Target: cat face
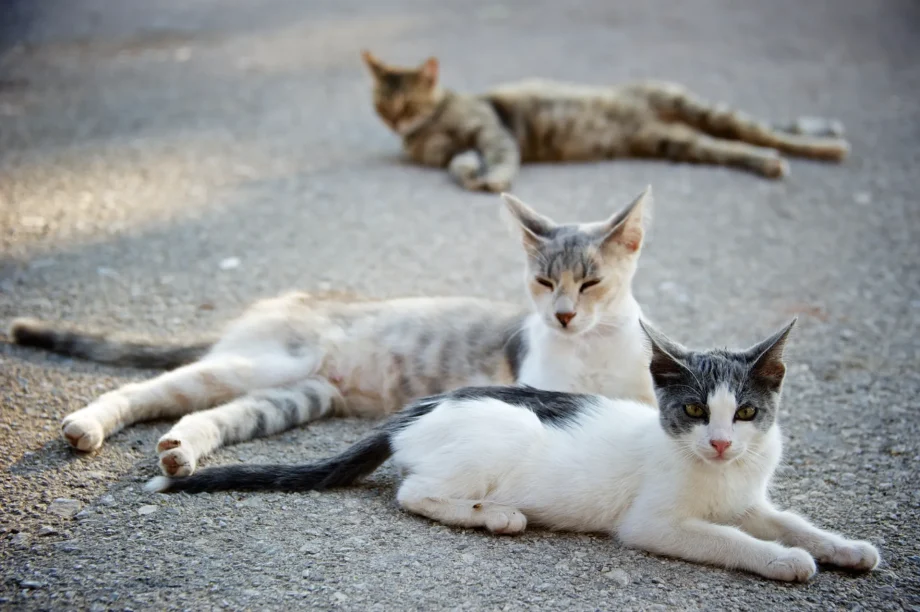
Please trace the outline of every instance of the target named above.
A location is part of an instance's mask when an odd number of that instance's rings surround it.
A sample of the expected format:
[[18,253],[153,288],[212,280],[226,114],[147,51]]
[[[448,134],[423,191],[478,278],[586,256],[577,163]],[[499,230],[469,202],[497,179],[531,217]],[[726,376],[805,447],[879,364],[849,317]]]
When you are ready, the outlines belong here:
[[436,108],[438,100],[437,95],[438,61],[434,58],[430,58],[417,68],[403,68],[386,65],[368,51],[362,51],[362,57],[374,79],[374,103],[377,113],[386,124],[397,133],[403,135],[409,132],[430,116]]
[[691,455],[711,464],[728,464],[750,453],[756,453],[765,434],[774,426],[779,405],[781,388],[785,370],[782,355],[786,339],[794,324],[795,319],[781,331],[745,351],[714,350],[703,352],[690,351],[671,341],[643,322],[643,327],[652,344],[651,371],[659,401],[660,419],[664,430]]
[[644,226],[652,191],[648,188],[627,207],[605,221],[579,225],[560,225],[536,212],[518,199],[508,194],[502,194],[510,222],[515,232],[520,235],[527,255],[525,282],[536,312],[550,329],[565,335],[577,335],[604,325],[615,325],[615,321],[605,320],[605,314],[613,312],[615,303],[629,295],[644,234]]

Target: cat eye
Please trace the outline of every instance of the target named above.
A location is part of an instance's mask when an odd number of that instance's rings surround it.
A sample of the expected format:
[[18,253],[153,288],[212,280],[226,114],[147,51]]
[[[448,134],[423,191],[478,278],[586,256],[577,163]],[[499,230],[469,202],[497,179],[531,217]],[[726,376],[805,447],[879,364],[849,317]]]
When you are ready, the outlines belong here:
[[601,282],[600,279],[594,279],[583,282],[579,290],[580,293],[585,291],[597,285]]
[[735,414],[735,419],[742,421],[748,421],[753,420],[757,413],[757,409],[753,407],[749,406],[745,406],[738,409]]
[[544,278],[538,277],[534,280],[541,285],[550,289],[554,289],[554,284],[549,280]]
[[693,418],[701,418],[705,417],[705,409],[701,406],[697,404],[687,404],[684,408],[687,415]]

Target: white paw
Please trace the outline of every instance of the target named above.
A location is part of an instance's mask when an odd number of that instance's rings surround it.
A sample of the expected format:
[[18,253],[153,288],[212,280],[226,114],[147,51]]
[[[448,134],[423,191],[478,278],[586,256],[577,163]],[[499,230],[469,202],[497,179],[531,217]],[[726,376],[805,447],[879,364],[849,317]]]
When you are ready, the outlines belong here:
[[99,449],[104,441],[104,430],[102,424],[94,417],[81,410],[66,416],[62,422],[62,435],[71,446],[79,450],[87,452]]
[[492,533],[509,535],[521,533],[526,529],[527,520],[524,514],[512,507],[495,505],[481,509],[484,515],[484,526]]
[[878,551],[871,543],[864,541],[842,540],[829,547],[829,552],[818,557],[819,562],[860,571],[868,571],[874,569],[880,563],[880,556]]
[[807,581],[815,575],[817,568],[814,560],[808,552],[800,548],[790,548],[780,556],[768,562],[762,574],[767,577],[775,580],[803,582]]
[[468,150],[453,157],[449,164],[448,171],[459,180],[464,181],[475,177],[480,173],[482,166],[481,156],[474,150]]
[[159,454],[159,463],[161,471],[168,476],[177,477],[183,477],[192,474],[196,467],[196,457],[190,444],[168,434],[159,439],[157,450]]
[[837,120],[822,117],[803,116],[796,119],[787,129],[792,133],[800,134],[817,137],[834,137],[839,138],[843,137],[845,133],[845,129],[842,123]]

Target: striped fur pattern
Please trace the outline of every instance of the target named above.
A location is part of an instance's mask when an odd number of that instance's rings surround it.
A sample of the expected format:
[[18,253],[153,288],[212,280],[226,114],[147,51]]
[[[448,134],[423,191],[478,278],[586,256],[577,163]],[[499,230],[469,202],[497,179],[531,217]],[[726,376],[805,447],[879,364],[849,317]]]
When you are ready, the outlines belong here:
[[401,137],[408,156],[419,164],[447,168],[452,178],[469,190],[507,191],[522,162],[554,162],[639,157],[730,166],[777,179],[788,173],[788,165],[779,154],[835,161],[843,160],[850,149],[839,122],[809,116],[786,125],[771,125],[725,105],[712,103],[671,82],[644,82],[606,87],[579,85],[536,79],[503,85],[480,95],[466,95],[438,87],[438,61],[432,57],[419,67],[390,66],[366,50],[361,54],[374,79],[374,104],[380,118]]
[[649,328],[660,410],[627,400],[522,388],[465,388],[418,402],[340,455],[307,465],[228,466],[204,470],[186,479],[155,478],[145,487],[152,491],[214,491],[232,489],[303,491],[349,485],[372,472],[390,456],[403,477],[396,498],[403,509],[448,525],[486,529],[497,534],[523,533],[529,523],[556,529],[610,533],[631,547],[685,560],[752,572],[777,581],[807,581],[817,572],[816,561],[864,572],[879,565],[879,553],[870,542],[851,540],[816,527],[798,515],[777,509],[767,497],[768,487],[781,458],[782,446],[777,421],[783,377],[783,346],[792,324],[747,351],[688,351]]
[[[107,364],[180,366],[159,376],[115,389],[63,419],[63,436],[75,448],[89,452],[99,448],[107,436],[136,422],[159,418],[181,419],[156,445],[162,471],[171,476],[191,475],[201,458],[224,445],[273,434],[328,416],[347,415],[377,417],[397,410],[414,399],[469,385],[510,385],[517,382],[563,391],[585,390],[654,403],[648,355],[641,339],[640,310],[631,293],[648,193],[606,221],[579,225],[558,225],[510,195],[505,199],[507,218],[527,252],[527,272],[533,307],[531,312],[517,306],[472,298],[413,298],[364,302],[320,298],[296,292],[257,303],[235,321],[204,353],[197,343],[162,350],[160,361],[151,360],[153,345],[121,342],[103,334],[85,334],[28,319],[14,321],[10,336],[16,342],[87,359],[102,356]],[[588,269],[597,283],[590,291],[579,291]],[[557,285],[552,292],[532,280],[533,275]],[[560,307],[568,318],[563,325]]]

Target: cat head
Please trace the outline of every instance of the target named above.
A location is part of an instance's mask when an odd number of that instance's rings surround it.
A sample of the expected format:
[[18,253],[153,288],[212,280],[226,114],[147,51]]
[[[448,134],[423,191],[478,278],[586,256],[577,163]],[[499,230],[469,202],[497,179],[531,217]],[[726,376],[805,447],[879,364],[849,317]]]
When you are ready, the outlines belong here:
[[631,286],[644,235],[644,227],[649,215],[651,191],[650,186],[630,204],[604,221],[584,224],[558,224],[533,210],[514,196],[502,193],[507,218],[514,232],[520,236],[526,253],[525,283],[535,309],[549,328],[561,334],[577,335],[604,325],[614,326],[617,322],[609,318],[615,312],[617,303],[631,295]]
[[665,431],[692,455],[712,464],[727,464],[751,453],[755,456],[763,438],[775,425],[785,371],[783,352],[787,338],[794,324],[794,319],[786,327],[750,348],[742,351],[714,350],[699,352],[689,350],[670,340],[643,321],[642,326],[651,343],[652,355],[650,368],[658,397],[661,423]]
[[404,135],[426,120],[435,111],[440,100],[440,93],[437,86],[439,65],[437,59],[433,57],[426,60],[421,66],[410,68],[387,65],[365,49],[361,55],[374,80],[373,98],[376,111],[383,121],[398,134]]

